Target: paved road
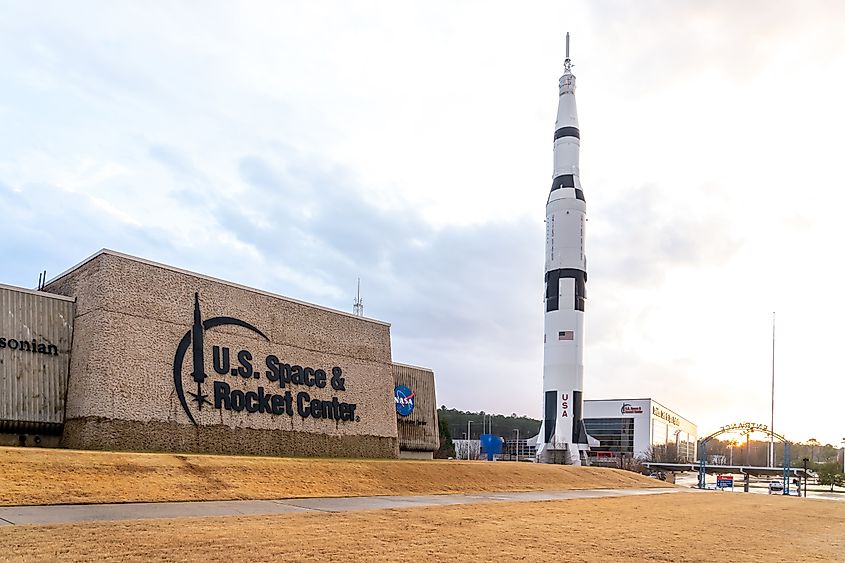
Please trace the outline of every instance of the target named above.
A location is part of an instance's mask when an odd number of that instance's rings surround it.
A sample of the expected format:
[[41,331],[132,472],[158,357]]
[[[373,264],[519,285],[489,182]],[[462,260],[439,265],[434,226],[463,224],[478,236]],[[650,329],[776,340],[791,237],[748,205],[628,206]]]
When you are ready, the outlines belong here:
[[[811,485],[807,492],[807,498],[812,499],[818,499],[845,502],[845,493],[838,487],[836,491],[831,492],[825,487],[821,487],[817,485]],[[698,474],[679,474],[676,478],[675,483],[683,487],[692,487],[696,485],[698,480]],[[757,481],[751,482],[749,493],[756,494],[769,494],[767,481]],[[744,494],[743,482],[740,476],[735,476],[734,483],[734,488],[731,492]],[[797,498],[795,486],[791,485],[792,496]]]
[[336,512],[499,502],[517,502],[595,498],[674,493],[689,490],[678,488],[652,488],[648,489],[601,489],[570,491],[511,492],[444,495],[412,496],[387,496],[234,501],[178,502],[71,505],[28,506],[0,507],[0,526],[35,524],[44,524],[135,519],[281,514],[299,512]]

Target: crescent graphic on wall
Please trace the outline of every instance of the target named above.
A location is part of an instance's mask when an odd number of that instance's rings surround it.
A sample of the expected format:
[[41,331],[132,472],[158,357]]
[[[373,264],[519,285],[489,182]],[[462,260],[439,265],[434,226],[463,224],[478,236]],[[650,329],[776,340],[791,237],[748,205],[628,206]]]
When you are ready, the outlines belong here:
[[201,409],[203,403],[209,402],[202,393],[202,384],[206,376],[204,370],[204,358],[203,341],[204,331],[221,326],[239,326],[247,329],[259,335],[269,342],[269,338],[260,330],[248,322],[231,317],[215,317],[202,321],[200,313],[198,293],[195,293],[194,326],[183,337],[178,344],[174,358],[173,366],[174,386],[180,402],[186,414],[194,425],[198,425],[193,415],[188,408],[182,381],[182,367],[186,353],[193,340],[194,349],[193,359],[194,365],[193,377],[197,384],[197,394],[192,393]]

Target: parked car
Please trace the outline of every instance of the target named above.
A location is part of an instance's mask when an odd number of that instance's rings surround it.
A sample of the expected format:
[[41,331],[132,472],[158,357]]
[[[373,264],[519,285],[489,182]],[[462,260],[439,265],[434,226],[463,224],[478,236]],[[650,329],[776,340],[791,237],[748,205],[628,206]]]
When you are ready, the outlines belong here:
[[774,480],[769,482],[768,486],[769,490],[769,494],[777,493],[782,494],[784,489],[784,484],[780,481]]

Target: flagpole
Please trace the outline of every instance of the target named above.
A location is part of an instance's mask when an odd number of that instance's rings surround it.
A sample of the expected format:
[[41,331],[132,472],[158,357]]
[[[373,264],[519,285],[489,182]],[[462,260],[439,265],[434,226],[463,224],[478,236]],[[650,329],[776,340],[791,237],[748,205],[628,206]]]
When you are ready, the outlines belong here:
[[773,431],[774,433],[774,396],[775,374],[775,312],[773,312],[772,323],[772,359],[771,370],[772,374],[771,395],[771,423],[770,430],[772,434],[770,434],[770,457],[769,466],[773,468],[775,459],[774,442]]

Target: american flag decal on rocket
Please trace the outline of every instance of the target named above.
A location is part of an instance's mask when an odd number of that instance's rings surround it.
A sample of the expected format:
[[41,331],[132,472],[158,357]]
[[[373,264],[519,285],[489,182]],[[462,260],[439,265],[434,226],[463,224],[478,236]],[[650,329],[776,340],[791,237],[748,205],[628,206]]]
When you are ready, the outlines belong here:
[[558,335],[558,339],[561,340],[574,340],[574,331],[559,331]]

